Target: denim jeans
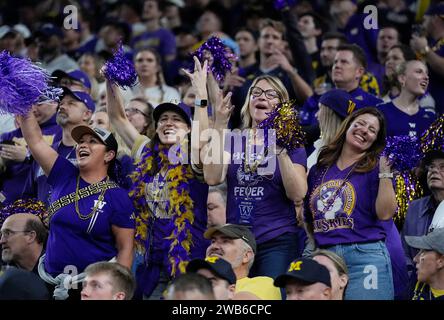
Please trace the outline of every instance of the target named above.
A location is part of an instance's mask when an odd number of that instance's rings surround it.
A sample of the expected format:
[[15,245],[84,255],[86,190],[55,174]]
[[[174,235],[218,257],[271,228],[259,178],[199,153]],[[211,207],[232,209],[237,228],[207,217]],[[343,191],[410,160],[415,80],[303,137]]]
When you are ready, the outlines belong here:
[[253,266],[250,272],[250,277],[261,276],[267,276],[274,279],[279,275],[285,273],[291,261],[301,256],[305,245],[306,234],[302,228],[298,228],[297,233],[285,233],[271,240],[257,246],[257,252]]
[[394,300],[394,295],[393,278],[390,257],[385,244],[383,241],[375,241],[377,242],[363,243],[341,244],[325,248],[336,253],[344,259],[348,268],[349,276],[349,281],[345,293],[345,300]]

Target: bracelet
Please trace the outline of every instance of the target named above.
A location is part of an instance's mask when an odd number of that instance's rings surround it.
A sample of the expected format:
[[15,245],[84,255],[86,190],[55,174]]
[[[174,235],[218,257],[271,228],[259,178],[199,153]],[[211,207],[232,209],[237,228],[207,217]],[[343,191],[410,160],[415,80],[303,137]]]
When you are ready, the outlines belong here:
[[384,173],[379,173],[378,178],[379,176],[379,179],[389,178],[392,179],[393,177],[393,172],[386,172]]
[[277,156],[279,156],[283,153],[286,153],[287,151],[284,147],[278,154],[277,152]]

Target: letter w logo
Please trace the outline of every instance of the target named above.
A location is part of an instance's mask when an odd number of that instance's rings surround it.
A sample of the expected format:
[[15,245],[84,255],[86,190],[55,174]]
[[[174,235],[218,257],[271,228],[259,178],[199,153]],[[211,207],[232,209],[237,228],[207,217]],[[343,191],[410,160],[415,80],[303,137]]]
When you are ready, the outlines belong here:
[[106,204],[106,202],[102,202],[101,200],[98,204],[98,200],[94,200],[94,207],[98,206],[99,209],[103,209],[103,208]]
[[251,212],[253,208],[253,206],[245,206],[241,205],[240,207],[241,215],[244,216],[250,216],[251,214]]

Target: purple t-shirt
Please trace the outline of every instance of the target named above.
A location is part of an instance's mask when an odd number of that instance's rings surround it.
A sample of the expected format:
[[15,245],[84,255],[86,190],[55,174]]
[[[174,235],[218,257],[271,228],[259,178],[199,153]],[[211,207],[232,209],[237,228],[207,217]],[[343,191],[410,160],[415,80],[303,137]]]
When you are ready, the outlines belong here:
[[176,43],[174,35],[168,30],[163,28],[161,28],[153,32],[145,32],[137,36],[132,40],[131,45],[136,51],[146,47],[155,48],[162,58],[168,55],[176,55]]
[[324,168],[320,168],[316,165],[311,169],[308,178],[308,193],[306,198],[304,214],[307,222],[313,223],[315,240],[319,246],[330,246],[340,244],[358,243],[382,240],[386,234],[381,222],[377,217],[375,204],[379,186],[379,180],[378,176],[379,170],[378,166],[369,172],[363,173],[350,172],[352,167],[341,170],[334,163],[326,173]]
[[419,138],[429,127],[432,124],[436,117],[434,113],[424,108],[419,108],[419,111],[413,115],[409,115],[399,109],[391,101],[377,106],[378,109],[383,113],[386,120],[387,134],[388,137],[406,135]]
[[[227,178],[227,222],[251,226],[258,244],[268,241],[288,232],[297,232],[297,224],[294,202],[287,198],[276,156],[269,155],[262,160],[256,171],[245,170],[244,164],[246,147],[245,138],[242,138],[242,144],[241,149],[237,150],[235,143],[228,143],[228,139],[225,147],[226,151],[231,150],[231,162],[228,167]],[[294,151],[288,153],[293,163],[306,167],[306,154],[304,148],[299,148]],[[257,155],[264,155],[263,150],[250,150],[251,160],[255,161]],[[235,139],[241,135],[239,133]]]
[[[121,188],[113,188],[106,191],[102,202],[98,204],[98,209],[95,215],[88,219],[80,219],[76,211],[74,202],[63,207],[54,214],[50,221],[49,237],[47,242],[45,262],[45,270],[54,277],[63,272],[66,266],[72,265],[76,267],[78,272],[82,272],[89,264],[100,261],[107,261],[117,255],[115,239],[112,229],[113,225],[122,228],[135,229],[133,205],[125,190]],[[80,171],[72,163],[59,155],[48,177],[48,183],[54,188],[51,197],[52,202],[76,191],[76,181]],[[99,194],[94,194],[79,201],[79,212],[83,215],[90,214],[97,202]],[[89,184],[80,178],[79,190],[85,187]]]

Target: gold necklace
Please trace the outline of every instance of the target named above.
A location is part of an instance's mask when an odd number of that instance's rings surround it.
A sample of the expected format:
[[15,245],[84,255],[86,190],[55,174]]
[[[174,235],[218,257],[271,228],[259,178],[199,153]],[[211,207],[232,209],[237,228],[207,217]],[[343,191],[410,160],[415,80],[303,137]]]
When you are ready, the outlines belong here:
[[85,220],[90,219],[96,212],[100,204],[104,197],[107,188],[106,186],[109,181],[109,176],[107,176],[107,179],[105,185],[101,191],[101,194],[100,194],[97,202],[92,211],[87,215],[82,215],[79,210],[78,201],[80,200],[79,193],[79,187],[80,175],[78,175],[76,184],[75,203],[75,209],[77,214],[80,219]]
[[[253,162],[252,160],[251,162],[252,151],[253,139],[255,139],[255,134],[250,132],[255,129],[249,129],[247,137],[245,152],[244,163],[244,171],[245,173],[256,172],[257,169],[259,165],[263,160],[262,156],[258,156],[256,151],[255,153]],[[257,147],[253,149],[257,149]]]

